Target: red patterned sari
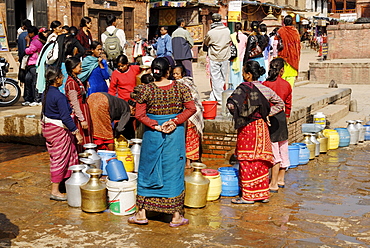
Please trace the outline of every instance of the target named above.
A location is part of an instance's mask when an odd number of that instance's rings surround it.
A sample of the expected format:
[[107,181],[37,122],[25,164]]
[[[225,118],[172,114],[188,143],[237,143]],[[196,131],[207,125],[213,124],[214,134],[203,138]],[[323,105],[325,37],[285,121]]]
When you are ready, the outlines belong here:
[[270,195],[269,188],[269,179],[268,175],[269,169],[273,164],[273,157],[272,148],[267,125],[262,118],[252,122],[245,126],[238,129],[238,134],[236,150],[236,154],[240,164],[239,171],[239,183],[242,190],[242,199],[248,201],[252,201],[268,199]]

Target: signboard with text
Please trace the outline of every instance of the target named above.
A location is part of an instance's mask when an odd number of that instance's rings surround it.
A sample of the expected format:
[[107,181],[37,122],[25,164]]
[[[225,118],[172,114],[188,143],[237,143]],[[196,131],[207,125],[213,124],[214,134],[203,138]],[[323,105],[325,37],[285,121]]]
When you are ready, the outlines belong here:
[[229,2],[228,15],[228,22],[240,22],[241,20],[241,15],[242,1],[231,1]]

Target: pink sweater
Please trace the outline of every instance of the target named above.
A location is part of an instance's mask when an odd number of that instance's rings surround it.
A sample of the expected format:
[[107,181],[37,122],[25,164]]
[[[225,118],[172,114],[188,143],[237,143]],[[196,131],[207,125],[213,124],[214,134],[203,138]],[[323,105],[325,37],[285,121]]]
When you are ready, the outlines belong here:
[[27,65],[36,65],[37,60],[40,52],[43,46],[43,44],[39,39],[38,35],[37,35],[33,37],[29,47],[25,49],[25,53],[29,55],[31,55],[28,61]]

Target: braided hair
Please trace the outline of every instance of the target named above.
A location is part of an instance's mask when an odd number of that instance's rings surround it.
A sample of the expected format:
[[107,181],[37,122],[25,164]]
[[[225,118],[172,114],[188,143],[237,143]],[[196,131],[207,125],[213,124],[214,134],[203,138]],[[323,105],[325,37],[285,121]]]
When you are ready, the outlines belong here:
[[281,69],[284,67],[285,61],[283,58],[274,58],[270,63],[269,67],[268,78],[265,80],[271,82],[276,81],[276,80],[278,77]]
[[238,23],[235,23],[235,27],[236,37],[237,42],[240,43],[239,35],[239,31],[243,30],[242,29],[242,24],[240,22],[236,22]]
[[[79,86],[81,81],[81,80],[78,79],[72,72],[73,69],[81,63],[80,59],[79,59],[76,57],[71,57],[67,59],[66,58],[65,64],[67,73]],[[83,102],[85,102],[86,98],[86,93],[85,95],[82,91]],[[85,88],[85,85],[84,86]]]

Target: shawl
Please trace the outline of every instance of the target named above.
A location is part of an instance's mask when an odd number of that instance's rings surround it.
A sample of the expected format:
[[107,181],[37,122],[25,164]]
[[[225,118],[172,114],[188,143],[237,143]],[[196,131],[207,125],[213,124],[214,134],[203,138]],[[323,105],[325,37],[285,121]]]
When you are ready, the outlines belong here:
[[300,52],[301,49],[300,36],[296,28],[292,26],[284,26],[278,30],[278,33],[283,42],[284,47],[282,51],[278,52],[278,56],[282,58],[297,71],[299,70]]
[[93,70],[99,66],[98,60],[99,59],[93,56],[88,56],[84,58],[82,62],[82,71],[78,76],[78,78],[80,78],[82,82],[86,82],[91,74]]
[[203,108],[197,88],[193,81],[194,80],[190,77],[185,77],[176,81],[182,83],[188,87],[194,100],[196,107],[196,113],[192,115],[189,119],[196,127],[197,130],[200,135],[202,135],[204,126],[203,117]]
[[251,82],[245,82],[240,84],[227,100],[227,106],[229,110],[233,117],[235,130],[245,126],[254,121],[262,118],[263,120],[267,121],[267,117],[270,111],[270,105],[268,101],[256,86]]

